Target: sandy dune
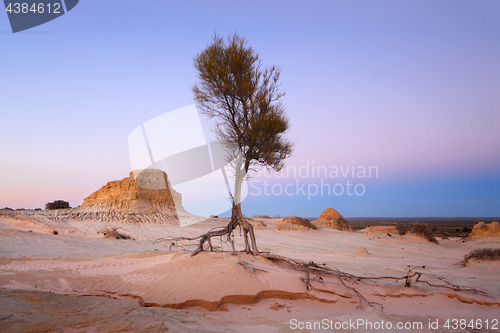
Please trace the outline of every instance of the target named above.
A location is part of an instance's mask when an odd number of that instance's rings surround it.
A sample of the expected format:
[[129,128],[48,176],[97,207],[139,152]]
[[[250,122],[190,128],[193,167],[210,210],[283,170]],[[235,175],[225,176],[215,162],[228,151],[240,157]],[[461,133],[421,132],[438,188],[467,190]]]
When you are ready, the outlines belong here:
[[[446,328],[429,329],[428,322],[437,320],[443,326],[447,319],[486,320],[500,319],[500,262],[472,263],[462,268],[460,261],[466,253],[478,247],[500,247],[500,241],[493,239],[463,242],[458,239],[443,240],[437,245],[415,236],[403,236],[372,232],[343,232],[327,228],[305,231],[277,230],[280,220],[264,219],[267,227],[255,231],[260,251],[267,251],[307,262],[312,260],[358,276],[380,277],[384,276],[405,277],[410,267],[422,274],[421,280],[433,285],[420,282],[407,287],[404,280],[351,281],[351,285],[372,303],[371,307],[335,277],[312,275],[311,291],[306,289],[305,271],[274,263],[267,259],[240,253],[234,256],[227,252],[202,253],[191,258],[189,251],[195,244],[187,242],[170,247],[171,243],[155,242],[158,238],[172,236],[194,236],[228,222],[223,219],[214,219],[184,227],[167,224],[134,224],[121,222],[75,221],[48,221],[34,217],[21,219],[4,216],[0,220],[0,326],[4,332],[35,331],[85,332],[104,331],[158,332],[168,330],[176,332],[288,332],[326,331],[293,329],[290,320],[295,319],[304,323],[327,319],[339,323],[351,320],[387,321],[392,323],[421,322],[425,324],[420,332],[449,332]],[[128,240],[104,238],[101,230],[111,227],[132,238]],[[336,330],[346,332],[371,331],[365,327],[351,328]],[[227,244],[213,240],[216,247],[227,250]],[[236,246],[242,248],[242,241],[236,230]]]

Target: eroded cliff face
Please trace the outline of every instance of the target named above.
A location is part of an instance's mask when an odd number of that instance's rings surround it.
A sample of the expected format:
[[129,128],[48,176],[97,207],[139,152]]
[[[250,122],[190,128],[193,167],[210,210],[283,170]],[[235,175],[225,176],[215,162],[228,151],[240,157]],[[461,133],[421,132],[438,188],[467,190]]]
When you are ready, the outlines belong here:
[[103,210],[122,210],[144,212],[166,212],[175,213],[179,210],[184,211],[182,207],[182,198],[180,194],[174,191],[169,182],[167,174],[160,170],[149,169],[143,170],[132,171],[128,177],[121,180],[111,181],[92,194],[85,198],[83,204],[79,207],[84,208]]
[[[185,226],[203,221],[205,217],[193,215],[186,211],[182,205],[182,196],[172,188],[165,171],[153,169],[131,171],[128,177],[121,180],[111,181],[87,197],[81,205],[75,208],[55,210],[25,211],[21,212],[6,210],[0,211],[0,216],[6,216],[36,224],[48,224],[71,221],[71,220],[80,221],[106,223],[98,226],[98,230],[107,227],[120,227],[114,222],[139,224],[143,223],[152,224],[165,224]],[[58,234],[67,227],[57,226]],[[46,231],[52,232],[51,226],[44,229]]]
[[469,235],[468,240],[473,240],[485,238],[500,238],[500,226],[498,222],[493,222],[489,224],[485,224],[484,222],[479,222],[474,225],[472,232]]

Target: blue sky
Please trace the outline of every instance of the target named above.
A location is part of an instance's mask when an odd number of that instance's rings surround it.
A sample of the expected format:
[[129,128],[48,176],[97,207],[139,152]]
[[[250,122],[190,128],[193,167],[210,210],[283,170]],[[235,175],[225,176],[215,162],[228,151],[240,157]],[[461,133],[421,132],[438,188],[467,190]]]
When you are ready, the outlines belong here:
[[[55,20],[24,32],[11,34],[7,14],[0,15],[0,107],[3,127],[0,136],[0,206],[35,208],[57,199],[68,200],[73,207],[79,205],[85,197],[109,181],[126,177],[131,170],[127,142],[130,132],[145,121],[167,112],[193,103],[191,89],[196,77],[191,59],[211,41],[212,34],[227,35],[238,31],[260,55],[265,65],[277,64],[282,70],[282,87],[286,94],[283,100],[292,124],[289,136],[297,148],[286,164],[298,168],[307,163],[329,167],[377,166],[379,173],[376,179],[324,178],[331,186],[348,181],[364,184],[364,195],[266,196],[249,195],[242,205],[246,214],[318,216],[324,208],[333,207],[346,216],[500,216],[500,19],[500,2],[494,1],[260,1],[245,2],[195,1],[186,3],[167,1],[81,1],[72,11]],[[285,185],[297,180],[270,178],[276,183]],[[300,179],[307,184],[320,184],[321,178]]]

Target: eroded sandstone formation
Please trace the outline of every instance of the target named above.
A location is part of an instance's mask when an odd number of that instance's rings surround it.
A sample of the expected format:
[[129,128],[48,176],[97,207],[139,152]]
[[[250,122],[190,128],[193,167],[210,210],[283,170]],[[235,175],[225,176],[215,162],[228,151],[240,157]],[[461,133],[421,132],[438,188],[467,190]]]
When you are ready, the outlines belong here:
[[342,215],[332,208],[328,208],[323,211],[319,218],[311,222],[314,224],[321,227],[328,227],[339,230],[346,231],[351,231],[352,229],[351,225],[342,217]]
[[166,212],[175,213],[178,209],[182,210],[181,195],[172,188],[169,182],[166,173],[160,170],[148,169],[146,170],[140,170],[131,172],[129,177],[115,181],[111,181],[92,194],[85,198],[83,204],[79,207],[84,208],[103,210],[122,210],[144,212]]
[[8,216],[17,219],[28,219],[34,223],[61,222],[73,220],[80,221],[94,221],[107,223],[120,222],[126,223],[171,224],[183,226],[203,221],[204,217],[193,215],[185,211],[182,205],[182,196],[172,188],[165,171],[152,169],[132,171],[128,177],[121,180],[111,181],[87,197],[79,207],[68,209],[29,211],[19,212],[7,210],[0,211],[0,216]]
[[484,222],[479,222],[474,225],[472,232],[469,235],[468,240],[473,240],[485,238],[500,238],[500,227],[499,222],[493,222],[489,224],[485,224]]

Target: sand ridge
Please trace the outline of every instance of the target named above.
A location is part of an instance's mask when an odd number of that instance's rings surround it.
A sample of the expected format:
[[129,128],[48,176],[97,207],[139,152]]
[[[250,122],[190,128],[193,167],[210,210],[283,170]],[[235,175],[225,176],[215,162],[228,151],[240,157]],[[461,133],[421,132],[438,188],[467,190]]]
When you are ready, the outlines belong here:
[[[422,320],[432,317],[446,318],[464,315],[471,318],[491,318],[500,310],[498,277],[500,273],[500,263],[472,263],[465,268],[458,264],[465,254],[477,246],[477,241],[463,243],[458,240],[443,240],[437,245],[418,237],[341,231],[328,228],[304,231],[279,231],[278,226],[282,219],[265,219],[266,227],[255,231],[261,251],[269,251],[307,262],[313,260],[361,276],[405,276],[409,265],[423,274],[425,280],[433,284],[452,284],[482,290],[485,294],[415,284],[407,288],[402,281],[354,282],[356,289],[369,300],[383,305],[383,312],[378,305],[373,308],[360,301],[357,295],[345,287],[335,278],[312,276],[311,291],[305,288],[305,272],[239,252],[235,257],[228,252],[203,253],[191,258],[189,250],[194,245],[176,246],[169,252],[169,243],[155,242],[158,238],[170,236],[193,236],[226,223],[226,219],[215,219],[182,228],[178,226],[149,224],[141,225],[119,222],[105,223],[101,221],[31,222],[27,221],[23,224],[5,218],[0,220],[1,229],[0,236],[0,297],[6,297],[19,306],[28,306],[38,311],[31,301],[21,301],[20,291],[26,292],[36,298],[41,293],[59,294],[63,303],[64,297],[86,296],[95,306],[104,306],[95,297],[108,299],[137,308],[150,308],[150,315],[160,318],[170,311],[176,311],[178,317],[196,319],[186,326],[172,320],[169,327],[184,327],[178,331],[195,331],[202,328],[196,323],[212,313],[219,315],[228,331],[250,331],[262,323],[267,331],[285,330],[290,318],[318,319],[322,316],[333,316],[337,320],[349,318],[412,318]],[[107,239],[97,232],[105,227],[112,227],[132,236],[130,240]],[[54,235],[48,231],[61,225],[76,232]],[[0,307],[2,317],[23,322],[20,317]],[[236,246],[243,249],[243,243],[236,233]],[[29,232],[40,224],[44,226],[37,232]],[[214,242],[221,249],[226,249],[224,243]],[[48,319],[41,314],[38,318],[46,323]]]

